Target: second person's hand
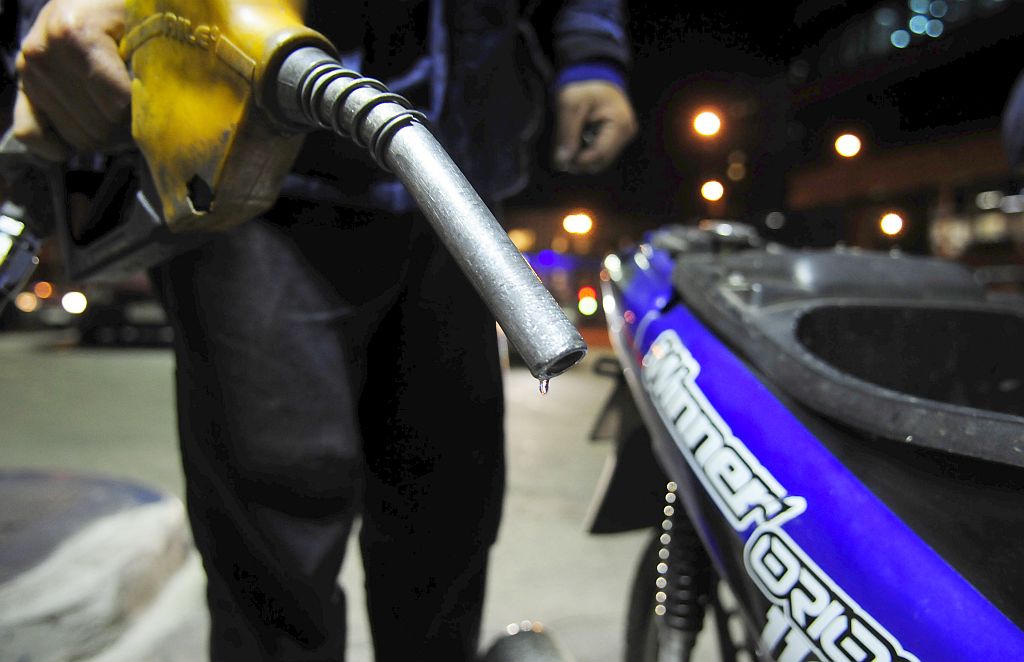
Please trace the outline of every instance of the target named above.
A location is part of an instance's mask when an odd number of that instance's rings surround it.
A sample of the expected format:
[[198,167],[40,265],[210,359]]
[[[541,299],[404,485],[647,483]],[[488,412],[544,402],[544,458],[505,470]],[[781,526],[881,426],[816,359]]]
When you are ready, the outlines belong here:
[[[572,82],[559,90],[556,101],[557,129],[554,161],[556,168],[567,172],[594,174],[608,167],[637,133],[637,122],[634,110],[625,92],[617,85],[602,80]],[[585,140],[584,135],[590,126],[594,133]]]

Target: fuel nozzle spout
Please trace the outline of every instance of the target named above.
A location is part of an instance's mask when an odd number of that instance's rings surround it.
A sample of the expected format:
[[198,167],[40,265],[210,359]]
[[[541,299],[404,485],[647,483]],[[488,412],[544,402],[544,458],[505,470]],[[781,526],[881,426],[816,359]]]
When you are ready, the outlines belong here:
[[365,147],[381,167],[397,175],[491,311],[533,375],[543,382],[569,369],[584,357],[588,346],[469,182],[426,126],[424,119],[403,97],[389,92],[384,85],[343,67],[339,61],[317,47],[301,47],[286,56],[272,78],[274,90],[265,89],[263,98],[277,121],[297,127],[328,129]]

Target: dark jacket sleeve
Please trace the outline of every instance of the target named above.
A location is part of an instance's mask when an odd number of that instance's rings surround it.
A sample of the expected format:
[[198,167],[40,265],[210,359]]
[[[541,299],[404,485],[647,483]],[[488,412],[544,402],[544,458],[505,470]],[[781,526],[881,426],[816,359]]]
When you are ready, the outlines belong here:
[[603,61],[614,64],[625,70],[629,68],[631,60],[622,0],[567,0],[556,16],[553,31],[555,69],[564,69],[583,62]]
[[14,64],[21,42],[47,0],[0,0],[0,53],[3,59],[4,74],[7,79],[13,80],[15,75]]
[[1024,167],[1024,74],[1021,74],[1015,82],[1010,92],[1009,97],[1002,115],[1002,137],[1003,147],[1011,167],[1016,169]]

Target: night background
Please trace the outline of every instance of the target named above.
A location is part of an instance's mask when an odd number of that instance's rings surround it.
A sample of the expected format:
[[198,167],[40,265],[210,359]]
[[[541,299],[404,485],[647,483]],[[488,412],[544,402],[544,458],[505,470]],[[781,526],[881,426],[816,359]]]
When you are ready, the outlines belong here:
[[[1024,65],[1016,36],[1024,14],[1022,3],[994,0],[881,2],[809,2],[748,3],[631,3],[629,28],[635,55],[630,90],[640,122],[640,134],[614,169],[600,176],[580,177],[551,172],[545,135],[533,186],[510,204],[512,221],[538,227],[538,248],[547,235],[539,208],[590,210],[595,216],[594,240],[585,247],[601,252],[663,223],[694,223],[701,218],[731,218],[751,223],[772,238],[793,245],[831,245],[839,241],[881,248],[893,245],[915,252],[929,252],[928,227],[941,203],[958,215],[979,190],[993,188],[1012,196],[1019,186],[998,143],[999,120],[1012,84]],[[883,241],[864,229],[860,211],[870,216],[888,205],[903,210],[907,226],[899,238]],[[700,139],[689,125],[695,111],[711,106],[722,116],[723,128],[713,139]],[[864,141],[861,155],[842,164],[831,143],[841,131],[854,131]],[[807,201],[801,190],[818,188],[814,176],[844,181],[830,198]],[[727,185],[724,198],[713,205],[699,196],[700,183],[715,178]],[[731,162],[741,163],[742,178],[731,180],[725,174]],[[784,214],[784,224],[764,222],[773,210]]]
[[[1011,168],[1000,139],[1000,120],[1012,85],[1024,66],[1017,34],[1024,21],[1022,0],[808,0],[800,2],[744,3],[627,3],[629,37],[634,51],[629,90],[640,124],[639,135],[609,170],[595,177],[557,173],[551,168],[552,116],[537,141],[534,174],[528,189],[506,202],[502,223],[565,308],[575,310],[580,288],[596,286],[600,260],[608,253],[642,240],[645,232],[669,224],[695,224],[704,219],[726,219],[751,224],[763,237],[786,245],[823,247],[839,245],[937,255],[979,267],[1010,264],[1024,275],[1024,198],[1021,178]],[[0,327],[36,326],[41,311],[53,312],[53,325],[71,321],[52,295],[5,309]],[[59,291],[78,289],[81,284],[61,281],[61,257],[51,244],[35,277],[57,281]],[[695,113],[712,109],[722,120],[721,130],[712,137],[700,137],[691,126]],[[533,19],[542,43],[560,3],[543,1]],[[850,158],[839,157],[832,144],[845,131],[861,138],[861,152]],[[583,212],[593,220],[592,229],[580,235],[563,230],[564,217]],[[145,279],[116,286],[116,297],[147,297]],[[714,202],[702,198],[701,185],[711,180],[722,183],[724,194]],[[897,213],[901,226],[890,235],[881,230],[881,218]],[[0,37],[10,40],[14,21],[0,21]],[[109,288],[94,287],[97,294],[110,299]],[[14,86],[0,84],[0,90],[10,96]],[[599,309],[589,321],[601,326]]]

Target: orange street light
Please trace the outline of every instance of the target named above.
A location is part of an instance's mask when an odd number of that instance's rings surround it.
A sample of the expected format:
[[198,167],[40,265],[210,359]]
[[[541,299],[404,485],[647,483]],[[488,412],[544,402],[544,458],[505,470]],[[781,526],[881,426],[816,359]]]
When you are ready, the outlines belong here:
[[895,236],[902,232],[904,225],[904,219],[898,214],[893,211],[882,216],[879,222],[880,229],[886,236]]
[[33,292],[39,299],[46,299],[50,297],[54,294],[54,289],[51,283],[44,281],[39,281],[33,285]]
[[564,230],[570,234],[583,235],[589,233],[593,227],[593,220],[590,215],[581,212],[568,215],[564,217],[562,225]]
[[835,151],[841,156],[847,158],[851,158],[860,153],[862,145],[860,138],[854,134],[850,133],[844,133],[836,138],[834,145]]
[[714,202],[720,200],[724,194],[724,187],[721,182],[714,180],[709,180],[702,185],[700,191],[703,198],[709,201]]
[[705,110],[697,114],[694,118],[692,124],[695,131],[700,135],[706,137],[711,137],[719,133],[722,125],[721,119],[717,113],[709,110]]

